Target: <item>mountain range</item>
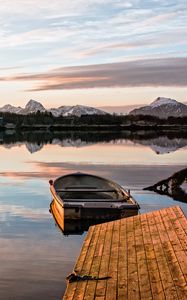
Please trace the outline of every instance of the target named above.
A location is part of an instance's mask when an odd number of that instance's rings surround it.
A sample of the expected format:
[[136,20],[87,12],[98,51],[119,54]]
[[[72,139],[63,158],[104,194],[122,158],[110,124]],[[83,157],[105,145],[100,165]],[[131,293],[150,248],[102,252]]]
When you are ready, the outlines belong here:
[[[62,116],[72,116],[91,115],[95,114],[100,115],[108,114],[112,113],[112,107],[105,107],[97,108],[86,106],[81,105],[71,106],[61,106],[57,108],[46,109],[39,101],[31,100],[26,104],[25,108],[12,106],[13,105],[8,104],[0,108],[0,112],[7,112],[26,115],[32,113],[37,113],[38,111],[43,112],[51,112],[53,116],[57,117]],[[168,118],[169,116],[178,117],[182,117],[187,116],[187,105],[183,103],[177,101],[173,99],[163,97],[159,97],[150,104],[151,105],[142,106],[134,109],[134,105],[126,106],[128,108],[122,110],[125,106],[118,107],[117,114],[120,114],[120,109],[122,114],[126,114],[128,113],[132,115],[148,115],[155,116],[161,118]]]
[[0,112],[8,112],[17,114],[21,114],[25,115],[33,113],[37,113],[38,111],[43,112],[51,112],[53,116],[57,117],[62,116],[68,116],[75,115],[73,116],[90,115],[96,114],[99,115],[103,115],[108,113],[104,111],[99,109],[87,106],[80,105],[72,106],[61,106],[57,108],[46,109],[40,102],[31,99],[26,105],[25,108],[12,106],[13,105],[8,104],[0,108]]
[[187,116],[187,105],[184,104],[173,99],[162,97],[158,97],[157,99],[153,101],[150,105],[147,105],[133,110],[128,114],[135,115],[149,115],[161,118],[167,118],[171,116],[176,117],[182,117]]

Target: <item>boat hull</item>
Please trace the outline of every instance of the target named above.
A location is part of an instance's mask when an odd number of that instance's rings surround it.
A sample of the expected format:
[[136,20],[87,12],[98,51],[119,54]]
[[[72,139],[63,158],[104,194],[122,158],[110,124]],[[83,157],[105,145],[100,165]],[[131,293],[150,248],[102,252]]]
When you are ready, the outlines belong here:
[[81,234],[85,231],[88,230],[89,226],[98,224],[114,220],[128,217],[133,216],[138,214],[138,209],[134,207],[135,208],[130,208],[126,209],[122,208],[99,208],[101,209],[95,208],[87,208],[74,206],[70,207],[64,207],[63,204],[61,206],[57,200],[53,199],[50,205],[50,210],[57,225],[60,229],[65,235],[72,234]]
[[116,207],[93,207],[95,206],[86,207],[83,205],[65,205],[61,204],[55,199],[54,198],[52,202],[55,210],[65,219],[98,219],[105,218],[109,219],[113,216],[126,217],[132,216],[138,214],[139,210],[137,206],[130,206],[126,207],[123,205]]

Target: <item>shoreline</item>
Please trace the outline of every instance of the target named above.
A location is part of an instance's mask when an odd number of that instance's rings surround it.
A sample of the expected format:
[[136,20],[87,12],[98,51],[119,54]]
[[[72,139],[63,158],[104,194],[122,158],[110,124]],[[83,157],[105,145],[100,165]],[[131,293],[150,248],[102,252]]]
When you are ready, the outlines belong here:
[[110,125],[104,124],[100,125],[86,124],[68,125],[64,124],[46,125],[42,124],[30,125],[24,125],[18,126],[11,124],[12,125],[7,124],[9,125],[0,126],[0,131],[12,130],[17,131],[34,131],[45,130],[53,132],[56,131],[65,131],[63,130],[72,131],[110,131],[112,132],[117,130],[118,131],[138,131],[142,130],[149,131],[158,131],[162,130],[167,131],[172,131],[176,132],[180,130],[185,131],[187,131],[187,124],[182,125],[180,124],[172,124],[174,125],[169,124],[165,124],[161,125],[162,124],[150,125],[140,125],[136,124],[126,125],[114,125],[116,124]]

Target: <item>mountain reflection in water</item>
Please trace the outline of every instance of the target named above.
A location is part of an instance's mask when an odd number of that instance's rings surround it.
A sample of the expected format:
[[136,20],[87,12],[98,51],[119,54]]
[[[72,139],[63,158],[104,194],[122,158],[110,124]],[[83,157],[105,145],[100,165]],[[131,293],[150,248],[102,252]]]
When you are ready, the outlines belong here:
[[128,140],[134,144],[137,144],[151,148],[156,154],[164,154],[168,153],[173,152],[179,149],[187,146],[187,131],[177,132],[179,131],[165,131],[161,132],[151,131],[139,131],[131,132],[133,131],[113,132],[98,132],[94,131],[90,133],[91,132],[75,132],[71,131],[67,132],[56,132],[58,133],[44,132],[37,131],[35,132],[17,132],[13,131],[8,133],[6,132],[0,132],[0,144],[7,148],[11,148],[17,146],[25,145],[29,152],[32,153],[39,151],[47,144],[58,145],[62,147],[83,147],[99,143],[108,143],[121,145],[126,144]]

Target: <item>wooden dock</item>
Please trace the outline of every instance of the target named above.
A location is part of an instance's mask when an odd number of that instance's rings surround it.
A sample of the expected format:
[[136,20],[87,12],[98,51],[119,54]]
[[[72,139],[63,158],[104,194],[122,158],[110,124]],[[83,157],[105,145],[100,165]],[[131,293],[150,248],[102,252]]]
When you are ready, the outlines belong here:
[[87,280],[69,283],[63,298],[65,300],[107,300],[122,299],[126,300],[153,299],[157,300],[162,299],[174,300],[178,299],[182,300],[187,298],[187,241],[186,237],[187,231],[187,221],[180,207],[176,206],[157,211],[106,223],[90,227],[82,248],[80,255],[75,266],[75,270],[81,275],[104,276],[111,276],[111,279],[101,280]]

